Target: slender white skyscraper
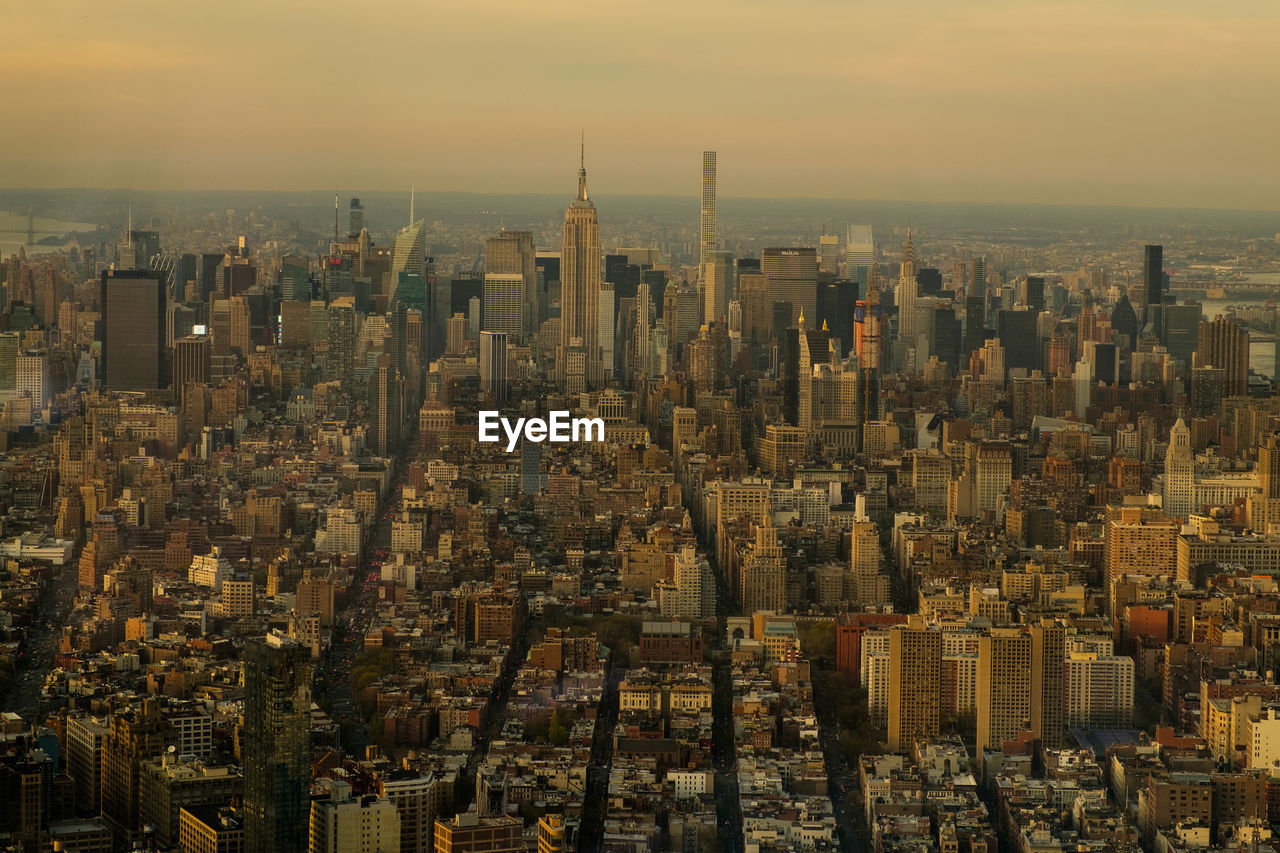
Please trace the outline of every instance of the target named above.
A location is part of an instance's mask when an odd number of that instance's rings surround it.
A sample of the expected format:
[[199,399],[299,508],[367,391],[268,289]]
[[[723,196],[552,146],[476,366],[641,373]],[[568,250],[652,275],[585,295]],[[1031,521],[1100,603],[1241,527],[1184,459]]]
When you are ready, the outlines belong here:
[[718,246],[716,193],[717,171],[716,159],[717,155],[715,151],[703,151],[700,232],[700,264],[706,264]]

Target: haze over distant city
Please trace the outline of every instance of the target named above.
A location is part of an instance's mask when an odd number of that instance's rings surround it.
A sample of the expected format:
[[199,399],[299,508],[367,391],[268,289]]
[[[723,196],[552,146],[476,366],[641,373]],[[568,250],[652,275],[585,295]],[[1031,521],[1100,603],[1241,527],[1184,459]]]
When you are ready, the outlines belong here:
[[7,185],[30,187],[128,187],[140,189],[319,189],[337,186],[483,192],[571,192],[580,129],[585,128],[593,190],[602,195],[688,193],[696,179],[694,151],[707,147],[721,151],[720,184],[723,196],[899,199],[1272,209],[1280,186],[1272,152],[1280,115],[1264,106],[1280,88],[1280,68],[1271,51],[1280,38],[1280,9],[1268,2],[1241,2],[1218,8],[1186,2],[962,3],[872,3],[658,2],[621,10],[615,4],[422,2],[220,4],[215,15],[184,5],[133,0],[105,5],[77,0],[58,4],[5,4],[0,27],[16,37],[0,57],[0,93],[12,122],[0,155]]

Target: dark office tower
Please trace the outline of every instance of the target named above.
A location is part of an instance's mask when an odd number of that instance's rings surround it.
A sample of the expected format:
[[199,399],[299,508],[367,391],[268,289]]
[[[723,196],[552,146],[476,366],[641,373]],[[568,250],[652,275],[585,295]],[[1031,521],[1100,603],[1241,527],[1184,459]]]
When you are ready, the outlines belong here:
[[941,292],[943,283],[941,272],[935,268],[922,268],[917,271],[916,275],[916,279],[919,295],[936,295]]
[[[1148,307],[1161,305],[1163,300],[1164,283],[1163,260],[1162,256],[1163,250],[1161,245],[1149,244],[1144,247],[1144,281]],[[1156,332],[1158,336],[1161,330],[1157,327]]]
[[244,651],[244,727],[243,731],[245,838],[245,853],[304,853],[308,848],[308,828],[310,808],[310,735],[311,667],[309,648],[273,633],[264,637],[247,639]]
[[173,383],[174,397],[181,409],[186,409],[188,389],[193,384],[206,384],[210,382],[211,342],[207,335],[191,335],[175,340],[173,360]]
[[149,390],[165,387],[168,376],[162,365],[164,360],[165,316],[165,295],[163,284],[153,271],[146,270],[107,270],[102,273],[101,292],[102,353],[99,374],[102,386],[114,390]]
[[858,297],[858,286],[856,281],[837,281],[821,284],[818,291],[818,316],[814,324],[819,329],[825,323],[828,329],[830,337],[838,340],[842,358],[854,345],[854,318]]
[[175,341],[192,333],[193,327],[196,323],[196,313],[190,306],[180,303],[170,304],[167,314],[165,339],[166,346],[172,348]]
[[390,322],[391,342],[390,353],[393,367],[403,376],[407,376],[408,352],[407,325],[408,317],[408,309],[404,301],[398,299],[393,302],[390,313]]
[[351,198],[349,205],[349,220],[348,237],[352,239],[357,238],[364,226],[364,209],[359,198]]
[[173,285],[174,301],[188,301],[187,291],[189,286],[198,280],[198,273],[199,259],[195,254],[185,253],[178,257]]
[[[1197,303],[1192,302],[1187,304],[1163,306],[1163,342],[1171,357],[1179,361],[1186,366],[1190,367],[1198,342],[1198,332],[1202,316],[1201,306]],[[1280,346],[1276,350],[1280,354]]]
[[637,286],[641,267],[629,263],[629,256],[625,254],[606,254],[604,262],[604,281],[616,284],[629,280],[629,276],[634,275]]
[[158,232],[153,230],[130,230],[129,241],[135,248],[140,266],[150,266],[151,259],[160,254],[160,241]]
[[401,427],[400,386],[400,375],[394,365],[392,355],[383,355],[378,358],[375,371],[376,383],[375,390],[376,404],[375,445],[378,454],[384,456],[392,456],[399,447]]
[[959,372],[960,360],[959,353],[961,341],[961,327],[954,308],[938,306],[932,312],[932,354],[938,356],[939,360],[946,364],[954,376]]
[[227,298],[237,295],[241,295],[255,286],[257,282],[257,270],[248,257],[226,255],[220,268],[217,289],[220,298]]
[[1194,367],[1190,370],[1190,407],[1193,415],[1204,417],[1218,414],[1222,399],[1229,396],[1226,369],[1210,366]]
[[766,285],[769,298],[774,303],[785,301],[792,305],[792,314],[785,326],[794,324],[802,312],[808,317],[815,317],[817,313],[817,248],[765,248],[762,254],[761,267],[766,279]]
[[216,291],[219,279],[219,269],[225,256],[221,253],[203,253],[200,257],[198,273],[198,290],[201,301],[209,302],[211,295]]
[[794,426],[800,424],[800,372],[802,364],[811,362],[802,357],[801,349],[802,345],[807,349],[808,345],[803,329],[798,326],[791,326],[785,330],[782,340],[782,347],[780,371],[783,402],[783,415],[787,423]]
[[1030,276],[1021,284],[1024,290],[1022,302],[1028,309],[1037,314],[1045,309],[1045,279],[1040,276]]
[[641,270],[641,281],[649,285],[650,298],[654,307],[654,316],[661,321],[663,315],[665,292],[668,282],[665,272],[658,270]]
[[1200,322],[1199,327],[1198,342],[1194,360],[1196,367],[1215,367],[1226,371],[1226,396],[1239,396],[1247,393],[1250,337],[1247,331],[1234,321],[1220,316],[1209,322]]
[[[487,292],[490,276],[501,276],[497,281],[507,282],[499,287],[499,291],[515,297],[514,320],[492,327],[507,331],[513,341],[523,341],[537,329],[537,281],[536,252],[531,231],[502,231],[486,240],[484,268]],[[499,306],[491,305],[486,291],[484,302],[485,328],[489,328],[490,310],[498,310]]]
[[793,307],[791,301],[776,301],[771,304],[771,337],[780,341],[784,339],[787,328],[792,325]]
[[961,350],[962,363],[966,363],[973,351],[982,348],[986,330],[985,311],[986,289],[986,256],[979,256],[973,259],[964,305],[965,314],[964,323],[964,338]]
[[1105,343],[1095,342],[1091,345],[1094,355],[1093,379],[1108,385],[1118,382],[1119,374],[1119,366],[1115,343]]
[[479,350],[479,369],[481,389],[493,393],[496,404],[500,407],[505,404],[507,397],[507,350],[508,336],[502,331],[482,331],[480,335]]
[[1006,370],[1020,368],[1031,370],[1040,368],[1038,331],[1037,326],[1038,314],[1025,310],[1011,310],[1003,309],[997,312],[997,322],[996,335],[1005,349],[1005,360]]
[[473,274],[469,274],[462,277],[453,278],[450,284],[449,305],[449,316],[459,313],[466,314],[469,309],[471,298],[481,299],[483,305],[484,284],[482,278]]
[[1122,294],[1112,312],[1111,323],[1113,334],[1122,334],[1127,336],[1127,347],[1130,352],[1136,351],[1139,329],[1136,314],[1126,294]]

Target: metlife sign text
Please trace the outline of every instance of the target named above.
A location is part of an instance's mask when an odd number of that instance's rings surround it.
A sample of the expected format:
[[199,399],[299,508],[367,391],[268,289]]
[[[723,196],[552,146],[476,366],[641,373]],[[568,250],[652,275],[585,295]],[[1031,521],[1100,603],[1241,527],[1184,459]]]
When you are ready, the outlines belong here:
[[547,418],[518,418],[513,422],[493,410],[483,410],[478,413],[479,417],[478,440],[482,442],[498,442],[506,438],[506,452],[513,452],[519,445],[521,439],[537,443],[545,441],[553,443],[586,442],[603,442],[605,434],[604,421],[599,418],[573,418],[570,412],[562,410],[550,411]]

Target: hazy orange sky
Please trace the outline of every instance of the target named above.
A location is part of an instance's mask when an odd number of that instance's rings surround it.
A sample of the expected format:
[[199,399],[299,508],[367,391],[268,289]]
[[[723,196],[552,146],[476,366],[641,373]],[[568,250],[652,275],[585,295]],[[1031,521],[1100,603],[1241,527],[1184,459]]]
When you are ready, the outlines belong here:
[[202,4],[164,0],[6,2],[0,10],[0,104],[4,104],[0,184],[29,187],[86,186],[158,189],[397,189],[573,193],[581,127],[593,194],[698,192],[701,149],[717,148],[723,196],[777,196],[1280,208],[1280,58],[1280,3],[1268,0],[1223,3],[1143,0],[1058,2],[685,0],[640,3],[488,0],[378,0],[366,3],[288,0]]

